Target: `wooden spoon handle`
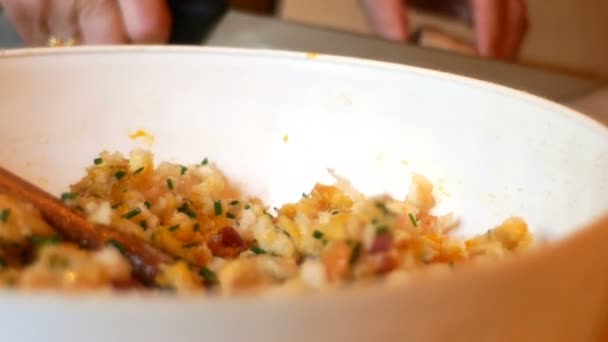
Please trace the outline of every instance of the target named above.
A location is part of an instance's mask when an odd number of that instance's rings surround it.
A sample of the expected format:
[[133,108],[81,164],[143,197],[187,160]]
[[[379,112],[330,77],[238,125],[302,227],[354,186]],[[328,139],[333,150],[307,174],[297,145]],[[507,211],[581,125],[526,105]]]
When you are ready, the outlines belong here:
[[172,263],[173,259],[137,237],[120,232],[110,227],[92,224],[58,199],[34,185],[17,176],[4,168],[0,167],[0,189],[6,193],[30,203],[37,207],[46,221],[58,231],[65,240],[75,243],[86,249],[99,249],[112,241],[130,261],[133,267],[133,274],[146,285],[154,285],[159,265],[163,263]]

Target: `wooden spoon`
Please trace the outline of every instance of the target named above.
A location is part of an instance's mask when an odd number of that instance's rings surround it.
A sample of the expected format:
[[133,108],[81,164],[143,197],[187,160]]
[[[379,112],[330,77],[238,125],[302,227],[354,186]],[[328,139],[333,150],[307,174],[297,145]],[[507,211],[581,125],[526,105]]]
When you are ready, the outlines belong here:
[[133,275],[144,284],[150,286],[155,285],[155,279],[160,265],[173,263],[174,259],[144,241],[132,235],[123,233],[107,226],[92,224],[58,199],[36,186],[17,176],[4,168],[0,167],[0,190],[7,194],[23,200],[32,204],[39,209],[45,220],[58,231],[65,240],[75,243],[85,249],[99,249],[111,242],[120,247],[121,251],[129,260],[133,268]]

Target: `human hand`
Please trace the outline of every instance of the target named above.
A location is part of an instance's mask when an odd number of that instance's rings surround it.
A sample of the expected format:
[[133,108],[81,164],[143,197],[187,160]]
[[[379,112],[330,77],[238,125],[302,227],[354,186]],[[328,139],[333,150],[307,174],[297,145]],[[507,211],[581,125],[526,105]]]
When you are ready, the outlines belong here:
[[[512,59],[516,57],[526,32],[528,23],[527,16],[527,9],[524,0],[469,0],[473,16],[477,50],[481,56],[505,59]],[[361,0],[364,10],[368,16],[371,25],[375,32],[386,39],[397,40],[406,40],[409,35],[409,29],[407,19],[407,8],[404,0]]]
[[166,0],[0,0],[2,6],[24,41],[30,45],[47,45],[53,39],[63,42],[74,40],[83,44],[113,44],[132,43],[141,44],[164,43],[169,39],[171,19]]

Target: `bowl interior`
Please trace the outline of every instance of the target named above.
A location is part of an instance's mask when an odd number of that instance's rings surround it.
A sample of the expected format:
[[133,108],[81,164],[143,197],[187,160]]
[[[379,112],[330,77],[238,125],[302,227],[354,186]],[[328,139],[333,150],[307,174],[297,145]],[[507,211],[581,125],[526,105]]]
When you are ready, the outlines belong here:
[[[508,89],[445,74],[396,65],[298,53],[273,53],[226,49],[142,47],[5,52],[0,58],[0,116],[4,119],[0,127],[0,163],[58,194],[79,178],[102,149],[126,152],[136,147],[150,148],[158,159],[193,164],[208,156],[248,193],[260,196],[272,205],[295,200],[319,181],[332,182],[326,168],[334,169],[367,195],[389,192],[398,197],[406,194],[412,172],[422,173],[433,181],[439,202],[436,212],[453,211],[462,221],[461,235],[480,233],[514,214],[526,219],[535,233],[551,237],[561,236],[608,207],[608,134],[605,128],[562,107]],[[154,143],[128,136],[141,129],[154,137]]]

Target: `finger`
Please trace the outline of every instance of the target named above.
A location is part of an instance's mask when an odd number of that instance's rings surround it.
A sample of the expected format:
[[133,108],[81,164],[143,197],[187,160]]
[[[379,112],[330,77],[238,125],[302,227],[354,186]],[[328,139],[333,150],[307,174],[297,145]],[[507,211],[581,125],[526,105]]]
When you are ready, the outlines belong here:
[[473,16],[475,33],[478,50],[481,56],[488,57],[493,57],[502,58],[502,42],[504,30],[506,7],[506,2],[499,0],[470,0]]
[[527,31],[528,25],[527,8],[523,0],[507,0],[507,13],[505,25],[505,36],[503,44],[503,56],[508,59],[513,59],[517,56],[519,49]]
[[2,3],[6,14],[13,24],[20,37],[29,45],[44,45],[46,42],[48,34],[46,31],[43,17],[45,1],[35,0],[4,0]]
[[81,33],[81,39],[84,44],[118,44],[127,43],[123,25],[122,17],[118,3],[114,0],[77,0],[77,18]]
[[361,0],[364,10],[367,15],[372,27],[377,34],[387,39],[403,41],[407,39],[409,35],[408,26],[408,21],[406,15],[406,8],[403,0]]
[[63,41],[70,39],[78,39],[79,34],[77,13],[76,0],[53,0],[47,8],[46,28],[48,29],[48,34]]
[[167,43],[170,33],[171,18],[166,0],[149,0],[145,1],[123,0],[118,0],[119,6],[122,12],[126,35],[131,42],[139,44]]

